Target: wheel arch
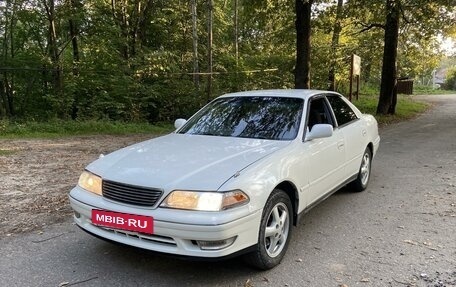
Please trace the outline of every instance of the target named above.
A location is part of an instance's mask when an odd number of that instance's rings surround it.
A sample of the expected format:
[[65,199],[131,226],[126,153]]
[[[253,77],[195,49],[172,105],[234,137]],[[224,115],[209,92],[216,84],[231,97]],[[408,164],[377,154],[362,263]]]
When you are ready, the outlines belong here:
[[369,147],[372,157],[374,156],[374,147],[372,142],[369,142],[367,146],[368,149]]
[[298,218],[299,198],[298,190],[297,189],[295,185],[290,181],[283,181],[274,188],[279,189],[283,191],[289,196],[292,203],[293,211],[293,225],[297,226]]

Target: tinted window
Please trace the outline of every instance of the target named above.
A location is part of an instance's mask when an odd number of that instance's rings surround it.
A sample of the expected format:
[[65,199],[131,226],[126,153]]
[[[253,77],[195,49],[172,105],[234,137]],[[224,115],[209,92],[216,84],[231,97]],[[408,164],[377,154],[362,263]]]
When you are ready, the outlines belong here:
[[298,132],[303,106],[303,100],[295,98],[273,97],[232,97],[217,99],[206,106],[187,123],[178,133],[236,137],[256,138],[278,140],[290,140],[295,138]]
[[321,97],[322,98],[312,99],[310,102],[309,114],[308,119],[308,127],[310,131],[314,125],[317,124],[330,124],[334,126],[331,119],[330,113],[328,110],[325,98]]
[[328,96],[327,99],[328,99],[333,110],[337,121],[339,126],[345,124],[349,122],[357,119],[357,117],[355,113],[347,103],[343,101],[340,97],[336,96]]

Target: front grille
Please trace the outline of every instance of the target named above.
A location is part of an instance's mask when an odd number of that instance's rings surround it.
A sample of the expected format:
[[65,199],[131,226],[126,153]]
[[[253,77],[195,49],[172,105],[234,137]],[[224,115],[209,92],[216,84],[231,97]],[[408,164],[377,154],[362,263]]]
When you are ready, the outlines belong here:
[[153,207],[162,195],[162,191],[158,189],[144,187],[131,185],[115,182],[103,180],[102,185],[102,193],[104,197],[112,200],[129,204],[143,206]]

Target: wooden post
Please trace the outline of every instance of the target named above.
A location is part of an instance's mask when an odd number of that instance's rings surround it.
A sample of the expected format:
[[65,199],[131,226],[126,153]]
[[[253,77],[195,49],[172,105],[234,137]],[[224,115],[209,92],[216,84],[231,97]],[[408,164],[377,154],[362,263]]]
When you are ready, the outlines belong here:
[[359,98],[359,89],[360,79],[360,75],[357,75],[356,78],[356,100],[360,99]]
[[352,91],[353,79],[354,63],[354,56],[352,53],[350,63],[350,78],[349,95],[349,100],[351,103],[352,99]]

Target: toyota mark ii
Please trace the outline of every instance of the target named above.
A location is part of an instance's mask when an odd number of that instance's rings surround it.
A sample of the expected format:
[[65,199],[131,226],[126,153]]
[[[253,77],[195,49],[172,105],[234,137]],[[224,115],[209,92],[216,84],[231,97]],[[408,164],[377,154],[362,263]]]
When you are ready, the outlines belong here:
[[314,90],[267,90],[227,94],[217,98],[205,106],[188,120],[180,119],[175,121],[176,132],[127,147],[101,157],[87,166],[81,175],[78,184],[69,194],[76,224],[88,233],[107,240],[154,251],[192,257],[223,258],[242,254],[248,263],[260,269],[269,269],[279,264],[286,252],[291,236],[292,229],[301,215],[342,187],[348,184],[353,191],[366,190],[371,174],[371,164],[380,142],[376,120],[373,116],[361,113],[354,105],[338,93]]

